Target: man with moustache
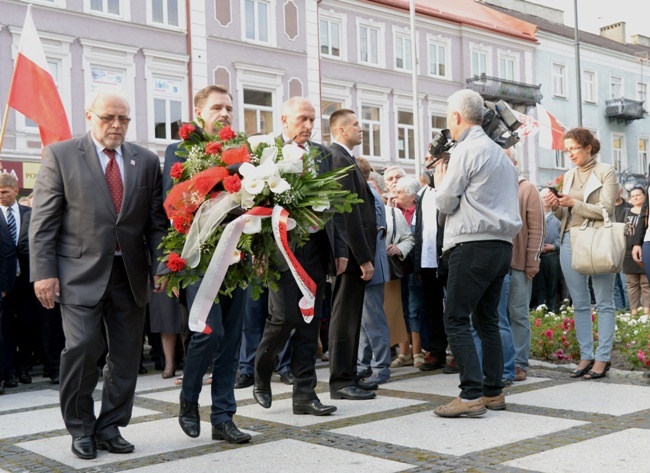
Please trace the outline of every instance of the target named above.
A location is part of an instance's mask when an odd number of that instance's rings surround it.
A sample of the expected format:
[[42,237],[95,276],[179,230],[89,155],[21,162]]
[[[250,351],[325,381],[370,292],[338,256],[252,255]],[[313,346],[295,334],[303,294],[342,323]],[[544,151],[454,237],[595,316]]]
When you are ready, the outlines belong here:
[[[294,376],[293,391],[293,414],[327,415],[335,411],[337,407],[323,405],[314,391],[316,383],[315,360],[327,273],[334,268],[334,253],[345,251],[345,244],[340,238],[336,241],[333,221],[329,220],[324,229],[312,233],[307,243],[299,248],[294,248],[295,256],[317,286],[313,319],[308,323],[304,321],[298,305],[302,294],[287,264],[280,265],[280,278],[277,291],[269,291],[269,315],[255,359],[255,381],[253,393],[256,400],[262,407],[269,408],[272,402],[270,382],[276,359],[290,338],[291,352],[291,370]],[[310,141],[316,117],[315,108],[306,98],[294,97],[283,103],[281,117],[283,128],[282,138],[286,142],[294,142],[314,156],[314,164],[319,175],[332,170],[332,158],[328,150],[320,144]]]
[[[122,95],[114,91],[98,91],[88,99],[85,116],[91,130],[83,137],[59,142],[46,147],[35,187],[29,238],[31,278],[37,298],[45,308],[52,309],[56,301],[60,303],[66,341],[60,364],[60,402],[65,425],[72,436],[72,452],[83,460],[96,458],[98,448],[114,453],[131,453],[135,447],[120,435],[119,427],[125,427],[130,421],[139,366],[146,307],[149,297],[150,248],[157,248],[168,226],[162,205],[160,164],[157,156],[146,148],[124,141],[130,121],[130,105]],[[98,381],[97,361],[107,348],[108,352],[103,376],[104,380],[100,415],[95,417],[93,393]],[[155,276],[155,291],[163,292],[166,284]]]

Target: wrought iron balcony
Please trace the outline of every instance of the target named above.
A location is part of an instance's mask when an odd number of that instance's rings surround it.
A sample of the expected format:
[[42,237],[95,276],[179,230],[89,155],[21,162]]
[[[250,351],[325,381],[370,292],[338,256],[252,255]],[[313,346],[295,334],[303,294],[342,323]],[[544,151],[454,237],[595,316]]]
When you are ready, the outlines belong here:
[[624,122],[627,124],[635,120],[644,118],[647,113],[643,106],[643,102],[624,98],[619,98],[606,101],[606,109],[605,113],[610,121],[615,119],[618,122]]
[[541,102],[542,96],[540,91],[541,85],[535,85],[517,82],[481,75],[465,80],[468,88],[477,92],[486,100],[494,101],[503,100],[514,106],[521,105],[531,107]]

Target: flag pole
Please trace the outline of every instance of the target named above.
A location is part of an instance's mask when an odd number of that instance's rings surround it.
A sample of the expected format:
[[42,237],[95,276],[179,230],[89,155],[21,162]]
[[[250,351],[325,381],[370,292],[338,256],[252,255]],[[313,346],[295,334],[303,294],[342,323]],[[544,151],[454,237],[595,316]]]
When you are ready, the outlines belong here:
[[[0,132],[0,152],[2,151],[5,134],[6,130],[9,112],[9,105],[7,102],[3,116],[2,125]],[[2,169],[2,165],[0,161],[0,170]]]

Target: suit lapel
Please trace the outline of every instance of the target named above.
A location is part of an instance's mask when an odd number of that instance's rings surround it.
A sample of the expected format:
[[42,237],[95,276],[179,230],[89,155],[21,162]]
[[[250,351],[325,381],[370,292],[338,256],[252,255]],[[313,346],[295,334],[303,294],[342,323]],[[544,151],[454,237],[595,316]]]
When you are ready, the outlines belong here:
[[99,194],[104,201],[113,216],[117,217],[112,199],[109,191],[104,172],[103,172],[95,146],[89,132],[81,142],[80,147],[80,159],[90,175],[94,182]]
[[138,169],[137,150],[123,142],[122,147],[124,171],[123,173],[124,177],[124,192],[122,206],[122,210],[126,209],[128,204],[134,193],[136,186]]

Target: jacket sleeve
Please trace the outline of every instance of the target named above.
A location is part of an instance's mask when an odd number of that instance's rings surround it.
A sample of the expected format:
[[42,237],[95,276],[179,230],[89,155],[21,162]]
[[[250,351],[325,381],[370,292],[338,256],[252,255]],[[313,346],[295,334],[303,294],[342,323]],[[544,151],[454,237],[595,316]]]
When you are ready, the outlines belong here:
[[546,232],[544,211],[542,202],[538,191],[532,183],[528,183],[527,189],[526,208],[526,223],[528,230],[528,238],[526,250],[526,257],[525,266],[530,267],[539,267],[540,261],[540,256],[543,246]]
[[390,219],[394,213],[395,217],[396,228],[394,230],[395,236],[393,242],[400,250],[402,254],[401,260],[404,260],[412,249],[415,242],[414,237],[402,212],[392,207]]

